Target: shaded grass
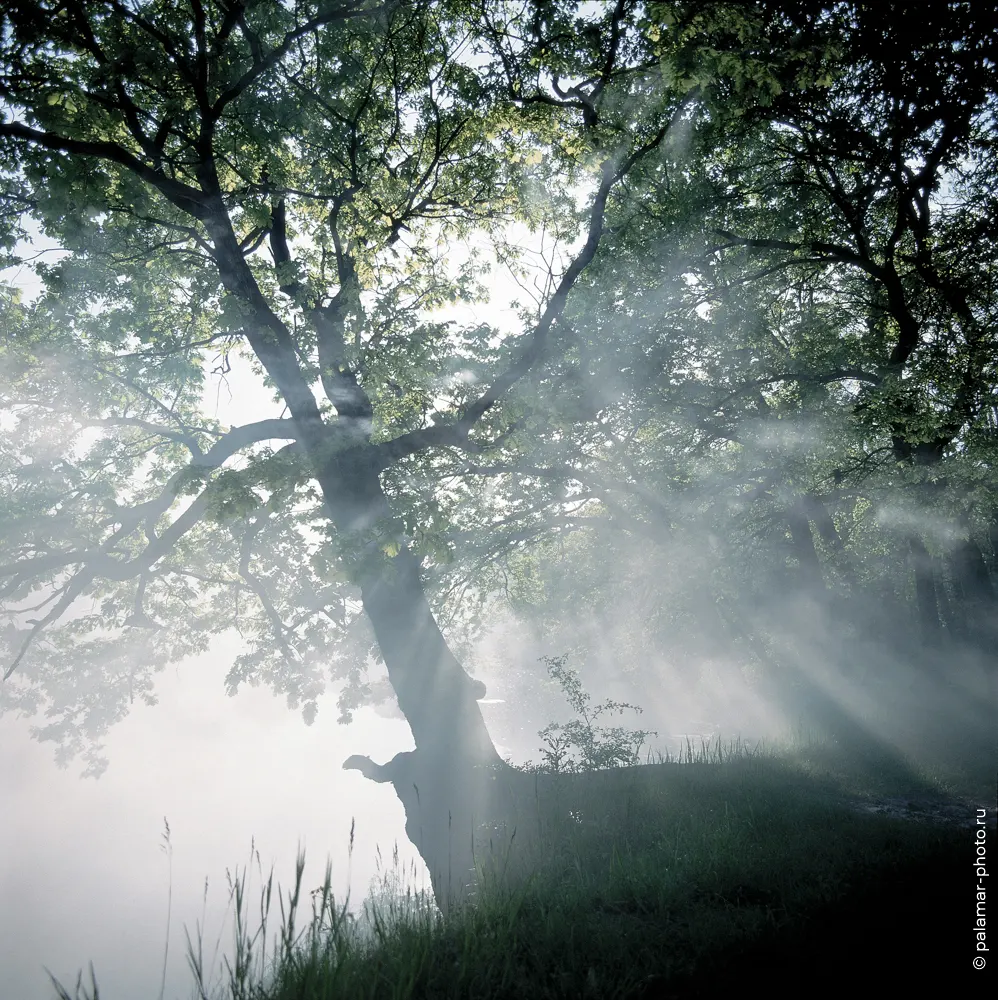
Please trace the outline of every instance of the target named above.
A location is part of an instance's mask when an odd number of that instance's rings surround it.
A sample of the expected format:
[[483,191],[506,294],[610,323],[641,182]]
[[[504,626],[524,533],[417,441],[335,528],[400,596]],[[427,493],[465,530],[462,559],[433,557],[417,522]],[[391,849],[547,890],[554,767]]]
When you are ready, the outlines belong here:
[[[861,814],[855,803],[881,794],[943,798],[953,790],[893,757],[872,758],[868,752],[800,737],[791,748],[754,748],[717,743],[687,744],[683,755],[619,773],[599,772],[564,793],[548,792],[534,804],[536,828],[513,833],[513,851],[497,848],[498,834],[481,858],[474,903],[444,920],[428,896],[402,885],[396,851],[393,870],[384,874],[380,898],[369,898],[359,918],[332,897],[328,863],[323,887],[303,893],[304,855],[298,857],[294,887],[285,897],[278,891],[279,927],[268,940],[274,898],[272,874],[262,886],[257,930],[251,932],[245,870],[232,881],[236,940],[221,983],[211,986],[198,934],[187,946],[198,1000],[333,1000],[339,998],[602,998],[696,997],[778,985],[848,983],[862,962],[882,958],[880,967],[895,985],[908,962],[960,962],[969,968],[974,946],[968,934],[957,943],[963,950],[950,956],[940,928],[970,925],[971,903],[959,910],[970,883],[971,833],[951,826]],[[499,878],[513,857],[524,879]]]

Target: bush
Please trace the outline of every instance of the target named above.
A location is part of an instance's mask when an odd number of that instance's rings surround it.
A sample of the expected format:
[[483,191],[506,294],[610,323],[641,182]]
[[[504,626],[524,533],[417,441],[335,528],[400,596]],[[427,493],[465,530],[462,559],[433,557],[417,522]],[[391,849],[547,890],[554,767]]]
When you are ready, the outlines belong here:
[[578,718],[563,724],[552,723],[538,732],[545,744],[540,750],[543,759],[541,763],[527,763],[523,769],[531,772],[576,773],[639,764],[639,749],[651,735],[657,736],[657,731],[629,730],[622,727],[603,727],[596,724],[603,713],[623,713],[626,709],[642,713],[641,707],[608,699],[595,706],[590,706],[591,696],[584,691],[577,672],[567,666],[568,654],[557,656],[544,656],[539,659],[546,664],[550,678],[557,681]]

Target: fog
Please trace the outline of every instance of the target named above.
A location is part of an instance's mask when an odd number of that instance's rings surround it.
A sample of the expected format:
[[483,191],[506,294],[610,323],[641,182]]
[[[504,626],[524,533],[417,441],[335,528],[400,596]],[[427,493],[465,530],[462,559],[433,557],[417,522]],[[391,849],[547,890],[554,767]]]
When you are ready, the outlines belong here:
[[[332,892],[355,912],[383,872],[392,870],[396,847],[404,885],[429,889],[425,865],[404,834],[404,809],[389,786],[377,785],[339,767],[344,758],[358,752],[381,761],[413,746],[405,720],[362,708],[349,726],[337,725],[332,693],[323,699],[312,727],[267,688],[244,686],[235,697],[227,697],[223,683],[236,643],[217,642],[210,653],[169,667],[156,677],[157,706],[135,705],[126,719],[112,729],[104,745],[109,767],[98,779],[80,777],[80,762],[57,768],[52,745],[29,738],[30,721],[7,714],[0,719],[0,800],[4,804],[0,831],[0,961],[6,998],[49,1000],[55,995],[45,969],[72,991],[78,972],[93,964],[101,997],[111,1000],[159,996],[167,942],[165,998],[187,1000],[194,987],[187,961],[185,926],[193,940],[199,924],[217,982],[232,954],[232,912],[226,875],[248,868],[252,919],[258,916],[259,871],[249,852],[256,848],[265,878],[272,870],[285,891],[292,885],[298,845],[306,848],[305,888],[321,887],[327,857],[332,863]],[[572,714],[534,655],[543,650],[523,628],[509,621],[476,646],[475,660],[489,689],[483,708],[500,752],[520,762],[539,759],[539,727]],[[685,740],[738,735],[729,713],[727,728],[718,724],[718,703],[711,700],[636,691],[621,672],[587,677],[595,703],[609,697],[650,706],[632,724],[661,731],[646,749],[679,750]],[[164,818],[169,824],[171,854],[164,843]],[[352,823],[356,825],[352,855],[347,855]]]
[[[275,883],[292,886],[298,846],[306,849],[308,889],[322,885],[327,857],[332,863],[333,893],[358,908],[378,874],[377,851],[390,860],[397,845],[402,869],[424,866],[405,836],[403,807],[391,792],[339,767],[352,752],[383,758],[413,746],[405,721],[362,710],[351,727],[337,726],[331,705],[311,728],[268,688],[243,685],[236,697],[227,697],[224,679],[240,646],[236,635],[213,641],[210,652],[171,666],[155,676],[156,705],[132,704],[125,720],[112,727],[102,750],[108,769],[97,779],[82,777],[78,759],[58,768],[52,743],[37,742],[29,731],[46,719],[23,719],[10,712],[0,716],[0,797],[3,819],[0,828],[0,961],[5,984],[3,996],[40,1000],[55,996],[44,966],[71,992],[78,973],[92,962],[102,998],[159,997],[167,942],[165,997],[187,999],[194,986],[187,960],[185,926],[194,940],[200,923],[206,955],[217,955],[212,975],[222,976],[224,955],[232,956],[232,908],[226,875],[248,867],[252,887],[261,886],[253,846],[266,877],[273,868]],[[204,393],[205,411],[236,424],[279,414],[245,363],[237,360],[228,374],[209,380]],[[38,288],[19,275],[21,286],[29,296]],[[164,818],[169,823],[171,855],[166,852]],[[350,828],[355,822],[354,850],[348,859]]]
[[[156,688],[160,705],[138,707],[113,731],[105,746],[111,765],[99,780],[80,779],[78,765],[60,771],[53,762],[52,747],[28,739],[27,724],[6,715],[0,724],[1,790],[4,817],[0,832],[0,897],[0,966],[4,971],[4,996],[33,1000],[54,996],[43,965],[70,988],[78,970],[93,961],[102,997],[122,998],[159,995],[167,925],[170,872],[163,842],[164,816],[169,823],[172,852],[172,907],[165,996],[187,998],[193,982],[185,960],[184,924],[194,936],[195,922],[202,922],[207,955],[221,936],[223,952],[230,945],[231,925],[224,920],[228,895],[225,873],[248,864],[252,837],[267,874],[272,862],[277,880],[292,884],[298,842],[307,849],[309,889],[322,884],[326,856],[333,860],[333,884],[337,897],[363,898],[375,873],[375,846],[388,858],[396,840],[404,860],[419,859],[404,837],[402,807],[392,795],[338,766],[351,751],[382,756],[406,748],[406,724],[362,712],[350,730],[330,724],[308,727],[267,689],[249,689],[230,699],[224,694],[225,647],[161,673]],[[351,864],[346,849],[353,820],[357,831]],[[202,915],[205,878],[208,882],[207,908]]]
[[[248,867],[252,918],[261,881],[250,846],[286,894],[300,845],[306,852],[305,889],[321,886],[327,857],[332,865],[332,892],[356,912],[397,851],[404,878],[415,888],[429,889],[426,866],[404,833],[405,810],[391,789],[339,766],[353,753],[384,761],[414,746],[409,728],[391,699],[376,708],[359,708],[351,725],[338,725],[335,685],[319,698],[319,715],[311,727],[265,684],[226,696],[224,679],[239,648],[234,635],[155,675],[156,706],[136,703],[110,731],[101,750],[109,765],[100,778],[80,778],[81,761],[58,768],[53,745],[30,738],[29,727],[45,720],[0,716],[0,803],[0,959],[6,997],[45,1000],[54,995],[45,968],[69,989],[91,962],[103,1000],[162,996],[186,1000],[193,988],[184,934],[201,935],[216,984],[232,951],[232,908],[227,876]],[[607,716],[600,722],[654,731],[641,754],[681,752],[687,742],[738,740],[745,748],[777,743],[821,720],[845,737],[865,736],[896,755],[902,769],[932,775],[964,738],[977,768],[993,750],[994,678],[980,656],[951,651],[913,660],[910,635],[850,640],[824,607],[776,579],[770,592],[735,578],[728,593],[763,626],[780,669],[759,673],[757,656],[724,637],[712,594],[699,583],[729,565],[751,576],[773,553],[726,550],[693,506],[679,504],[688,522],[682,530],[649,537],[608,529],[593,536],[593,579],[583,578],[561,540],[550,544],[546,604],[535,608],[523,594],[503,605],[460,647],[463,665],[487,686],[481,707],[499,753],[517,763],[539,760],[541,727],[572,715],[540,658],[568,654],[595,706],[608,698],[642,707],[644,713]],[[211,381],[204,394],[204,410],[233,425],[281,415],[244,360],[234,356],[232,371]],[[765,460],[770,449],[824,448],[814,427],[788,425],[763,435],[741,459],[746,466]],[[876,524],[953,542],[949,522],[914,515],[888,501],[878,507]],[[386,672],[369,661],[370,678],[384,683]]]
[[[107,768],[96,778],[85,776],[79,758],[60,768],[53,743],[39,742],[31,732],[47,719],[0,712],[0,966],[4,998],[47,1000],[55,995],[47,970],[72,993],[80,972],[88,989],[91,962],[103,1000],[164,996],[168,1000],[194,995],[185,934],[196,940],[199,925],[214,984],[224,981],[225,959],[233,960],[233,904],[228,877],[249,870],[251,915],[258,917],[258,890],[271,871],[285,894],[293,884],[297,851],[306,849],[305,887],[321,887],[327,858],[331,863],[333,896],[359,916],[365,898],[390,872],[390,882],[430,892],[425,864],[404,833],[405,810],[389,786],[379,786],[339,766],[352,753],[383,760],[414,746],[409,728],[394,703],[357,711],[351,725],[338,725],[334,689],[321,698],[318,720],[310,726],[268,687],[243,684],[234,698],[226,695],[225,676],[241,646],[236,636],[211,641],[211,651],[155,674],[153,706],[135,702],[122,722],[113,725],[99,752]],[[500,753],[519,762],[538,758],[538,728],[569,711],[536,658],[550,648],[508,620],[477,643],[471,664],[490,689],[482,706]],[[268,396],[246,354],[235,354],[205,381],[203,410],[233,427],[286,412]],[[490,303],[439,310],[442,319],[509,326],[513,315],[508,302],[519,286],[504,270],[490,284]],[[0,274],[31,302],[43,287],[33,271],[22,266]],[[29,222],[31,242],[20,250],[54,262],[66,255]],[[597,676],[597,690],[625,691],[626,683]],[[693,719],[693,737],[710,736],[714,729]],[[388,675],[369,662],[372,677],[385,681]],[[688,734],[683,730],[671,742],[678,747]]]
[[[304,850],[304,908],[330,865],[334,899],[357,913],[378,883],[426,892],[449,920],[452,902],[483,898],[473,877],[475,836],[534,819],[542,854],[561,864],[527,788],[568,789],[674,775],[687,750],[779,751],[757,801],[788,805],[785,765],[815,794],[809,829],[836,860],[861,798],[876,809],[891,790],[967,810],[993,783],[998,711],[998,318],[994,136],[998,107],[994,29],[967,4],[932,5],[916,20],[879,5],[562,3],[348,3],[152,4],[14,4],[0,21],[0,1000],[47,1000],[92,965],[102,1000],[191,997],[188,939],[200,941],[215,988],[233,957],[233,887],[246,874],[251,935],[268,875],[286,898]],[[811,927],[811,902],[777,884],[790,850],[778,826],[769,831],[765,928],[778,910]],[[686,873],[690,911],[731,900],[701,890],[714,856]],[[652,842],[681,812],[669,802],[631,824]],[[544,866],[524,851],[509,883]],[[642,880],[659,862],[651,852],[634,858]],[[451,816],[472,834],[452,851]],[[577,821],[602,849],[608,828]],[[810,750],[832,762],[816,779]],[[751,860],[732,849],[728,875]],[[820,810],[838,808],[832,836]]]
[[[110,731],[101,752],[110,763],[100,779],[82,778],[79,759],[57,768],[53,745],[30,738],[30,721],[9,713],[0,718],[0,798],[4,810],[0,830],[0,960],[7,997],[46,1000],[54,995],[45,968],[69,989],[91,961],[104,1000],[159,996],[165,963],[165,998],[186,1000],[193,988],[184,935],[201,933],[216,983],[232,953],[232,913],[227,875],[249,868],[251,915],[255,920],[261,879],[250,846],[285,892],[292,883],[298,847],[306,849],[305,889],[321,886],[327,857],[332,863],[332,892],[355,912],[397,853],[406,884],[429,890],[426,866],[404,833],[405,811],[392,790],[339,767],[351,753],[382,761],[414,746],[408,727],[392,700],[376,708],[360,708],[350,726],[337,724],[334,688],[320,698],[318,718],[310,727],[266,686],[242,685],[235,697],[226,696],[224,678],[240,646],[235,636],[213,642],[211,651],[155,674],[156,706],[137,704]],[[597,541],[607,552],[598,580],[611,596],[617,579],[625,585],[596,616],[578,600],[588,582],[576,575],[553,587],[557,624],[547,627],[503,611],[464,649],[464,664],[487,685],[482,709],[499,753],[517,763],[539,760],[539,728],[573,715],[539,658],[569,652],[595,705],[609,698],[642,707],[600,722],[654,731],[641,753],[679,753],[689,740],[740,740],[748,748],[788,738],[817,705],[896,752],[906,768],[929,773],[965,733],[980,766],[994,704],[993,682],[978,659],[951,656],[933,672],[871,641],[848,648],[821,608],[782,596],[753,607],[781,644],[788,669],[776,679],[760,677],[716,634],[657,617],[662,609],[684,608],[696,618],[710,620],[706,599],[688,595],[688,581],[717,558],[715,539],[686,531],[649,547],[645,540],[607,533]],[[273,412],[240,364],[205,394],[207,408],[236,423]],[[384,670],[371,662],[372,679],[385,678]],[[558,554],[552,554],[552,578],[558,579]],[[637,591],[625,588],[633,580],[646,581]]]

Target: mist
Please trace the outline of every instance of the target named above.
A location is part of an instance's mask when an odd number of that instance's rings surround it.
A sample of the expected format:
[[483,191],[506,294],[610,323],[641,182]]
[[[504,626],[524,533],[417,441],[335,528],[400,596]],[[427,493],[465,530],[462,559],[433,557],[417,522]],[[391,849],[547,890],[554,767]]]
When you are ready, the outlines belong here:
[[[333,861],[333,885],[338,899],[363,900],[376,873],[376,845],[389,860],[396,840],[407,863],[416,852],[405,841],[401,804],[338,766],[350,748],[378,754],[386,748],[406,749],[405,723],[379,719],[369,712],[348,731],[335,726],[306,728],[269,690],[247,690],[233,700],[223,693],[224,644],[208,655],[176,665],[157,679],[158,706],[137,708],[107,739],[108,771],[98,780],[79,778],[79,767],[57,769],[50,747],[28,739],[28,723],[4,717],[2,728],[3,780],[2,956],[6,996],[30,1000],[54,996],[43,965],[71,990],[79,971],[93,962],[102,997],[159,996],[165,946],[169,943],[165,996],[187,998],[191,993],[184,925],[194,940],[200,923],[208,957],[220,941],[215,977],[222,974],[221,955],[231,955],[231,912],[226,874],[248,866],[251,884],[260,887],[251,842],[259,853],[265,876],[273,865],[276,880],[290,886],[299,842],[307,849],[309,888],[321,885],[327,856]],[[164,849],[164,817],[169,824],[172,865]],[[356,823],[353,857],[346,856],[352,821]]]
[[[998,752],[998,164],[998,27],[980,5],[812,4],[420,2],[84,4],[37,0],[0,12],[0,983],[17,1000],[67,999],[90,964],[104,1000],[194,994],[187,940],[203,950],[210,982],[203,995],[355,995],[613,997],[630,1000],[799,989],[796,973],[853,990],[844,956],[871,965],[874,937],[919,983],[938,912],[954,935],[935,956],[940,969],[986,967],[985,870]],[[303,920],[328,867],[335,904],[353,914],[321,939],[273,899],[267,937],[284,945],[266,983],[235,986],[270,872],[286,908],[304,850]],[[419,922],[382,920],[369,904],[409,905],[417,892]],[[292,923],[309,946],[292,952]]]

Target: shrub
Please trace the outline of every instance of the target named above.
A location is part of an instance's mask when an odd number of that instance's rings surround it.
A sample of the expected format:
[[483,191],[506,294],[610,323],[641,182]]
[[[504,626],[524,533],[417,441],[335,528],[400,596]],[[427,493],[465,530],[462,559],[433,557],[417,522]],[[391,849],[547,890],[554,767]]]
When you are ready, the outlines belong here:
[[637,764],[639,760],[638,752],[649,736],[657,735],[657,731],[629,730],[619,726],[607,727],[597,725],[598,719],[606,713],[622,713],[627,709],[642,713],[641,707],[608,699],[591,707],[591,696],[584,691],[577,671],[567,667],[568,653],[560,656],[544,656],[539,659],[547,665],[549,676],[559,684],[569,703],[579,717],[566,723],[551,723],[537,733],[546,744],[540,748],[542,763],[527,763],[523,769],[532,772],[584,772]]

